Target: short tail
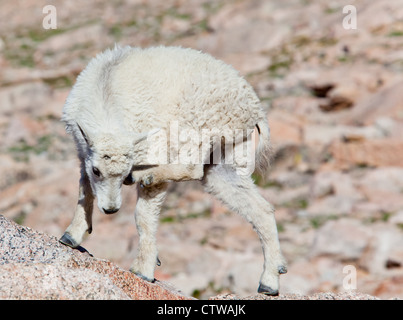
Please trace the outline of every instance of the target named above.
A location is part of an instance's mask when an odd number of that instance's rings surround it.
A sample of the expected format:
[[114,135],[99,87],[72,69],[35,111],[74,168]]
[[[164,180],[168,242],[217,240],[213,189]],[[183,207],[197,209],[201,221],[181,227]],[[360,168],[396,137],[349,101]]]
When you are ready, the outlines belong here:
[[270,141],[270,129],[268,124],[267,119],[261,119],[256,125],[259,135],[259,141],[258,146],[256,150],[255,157],[255,171],[264,178],[265,178],[267,172],[270,167],[271,162],[273,153],[272,147]]

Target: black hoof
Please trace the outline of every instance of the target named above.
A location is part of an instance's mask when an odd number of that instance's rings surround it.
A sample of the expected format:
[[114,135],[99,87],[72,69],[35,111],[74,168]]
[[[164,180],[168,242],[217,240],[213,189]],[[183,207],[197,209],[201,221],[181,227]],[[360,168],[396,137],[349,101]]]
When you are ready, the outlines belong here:
[[145,276],[138,272],[134,272],[131,270],[129,270],[137,276],[146,281],[153,283],[155,282],[155,278],[151,279]]
[[267,286],[260,283],[258,290],[258,294],[259,293],[272,296],[278,296],[279,294],[278,290],[275,290]]
[[61,238],[60,237],[59,242],[63,244],[72,248],[77,248],[79,245],[71,236],[69,233],[65,232]]
[[150,186],[153,182],[153,175],[148,175],[148,177],[147,175],[145,179],[143,179],[143,181],[141,183],[142,187],[146,187]]
[[286,274],[287,272],[287,267],[285,266],[279,266],[278,269],[279,274]]
[[148,186],[152,184],[154,180],[154,177],[151,175],[150,175],[145,179],[144,183],[147,187]]

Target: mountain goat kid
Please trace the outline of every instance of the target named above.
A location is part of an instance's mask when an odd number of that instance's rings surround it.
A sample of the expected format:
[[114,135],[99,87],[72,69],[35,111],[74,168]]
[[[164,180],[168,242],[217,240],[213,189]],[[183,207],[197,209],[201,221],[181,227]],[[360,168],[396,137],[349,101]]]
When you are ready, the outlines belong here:
[[[232,210],[244,216],[253,226],[261,241],[264,257],[264,269],[257,292],[277,296],[279,287],[279,274],[287,272],[286,263],[281,254],[273,208],[259,193],[251,177],[252,170],[245,170],[245,164],[227,160],[240,150],[244,150],[245,141],[249,142],[253,133],[258,134],[259,143],[253,153],[253,167],[263,174],[269,165],[270,149],[270,137],[268,123],[259,101],[251,86],[231,67],[209,55],[190,49],[163,46],[144,49],[127,47],[108,50],[96,56],[80,74],[65,103],[62,119],[66,125],[66,130],[73,135],[81,164],[81,176],[79,186],[79,199],[73,219],[60,240],[64,244],[74,248],[79,246],[85,233],[91,233],[93,204],[95,197],[100,211],[110,215],[120,209],[122,184],[138,183],[138,199],[135,212],[135,217],[139,238],[138,254],[130,270],[147,281],[154,281],[154,269],[159,262],[156,241],[156,235],[160,209],[165,198],[169,181],[201,180],[207,191],[216,196]],[[153,157],[149,155],[162,152],[163,156]]]

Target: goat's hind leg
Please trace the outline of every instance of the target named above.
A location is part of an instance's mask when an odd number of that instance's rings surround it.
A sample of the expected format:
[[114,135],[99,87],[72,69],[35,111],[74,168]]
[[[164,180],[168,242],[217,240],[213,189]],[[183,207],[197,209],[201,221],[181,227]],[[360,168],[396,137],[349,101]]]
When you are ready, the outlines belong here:
[[218,197],[222,201],[232,210],[240,214],[250,222],[256,231],[261,241],[264,257],[264,270],[261,276],[258,292],[270,295],[278,295],[279,285],[279,274],[287,272],[286,264],[280,249],[276,224],[274,216],[274,210],[270,204],[260,195],[250,176],[242,176],[237,174],[235,169],[224,165],[212,165],[207,171],[203,181],[207,191]]
[[86,232],[91,233],[92,231],[92,217],[94,197],[91,188],[89,180],[85,172],[85,169],[81,169],[81,175],[79,189],[79,197],[75,213],[72,221],[59,241],[64,244],[73,248],[77,248],[81,243]]
[[129,270],[147,281],[154,282],[154,271],[156,266],[160,263],[158,259],[158,252],[156,242],[156,236],[160,211],[166,195],[167,183],[157,185],[147,188],[138,187],[138,198],[135,213],[135,217],[137,229],[139,236],[139,242],[137,256]]
[[132,184],[136,182],[145,187],[150,187],[164,182],[171,181],[180,182],[178,181],[198,180],[202,180],[204,173],[203,168],[205,167],[201,164],[193,165],[169,164],[157,166],[149,169],[136,168],[125,180],[125,184]]

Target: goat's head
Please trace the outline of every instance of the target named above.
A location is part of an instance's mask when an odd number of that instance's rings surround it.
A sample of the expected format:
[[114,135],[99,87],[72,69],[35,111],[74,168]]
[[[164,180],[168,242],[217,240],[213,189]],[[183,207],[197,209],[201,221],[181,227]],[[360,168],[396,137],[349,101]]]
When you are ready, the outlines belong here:
[[90,133],[86,132],[79,126],[80,132],[87,149],[85,161],[85,171],[90,183],[92,191],[97,200],[97,204],[100,211],[109,214],[117,212],[120,208],[122,203],[121,192],[122,185],[125,180],[131,173],[133,166],[141,165],[146,151],[142,148],[142,144],[153,131],[145,133],[120,132],[110,133]]

